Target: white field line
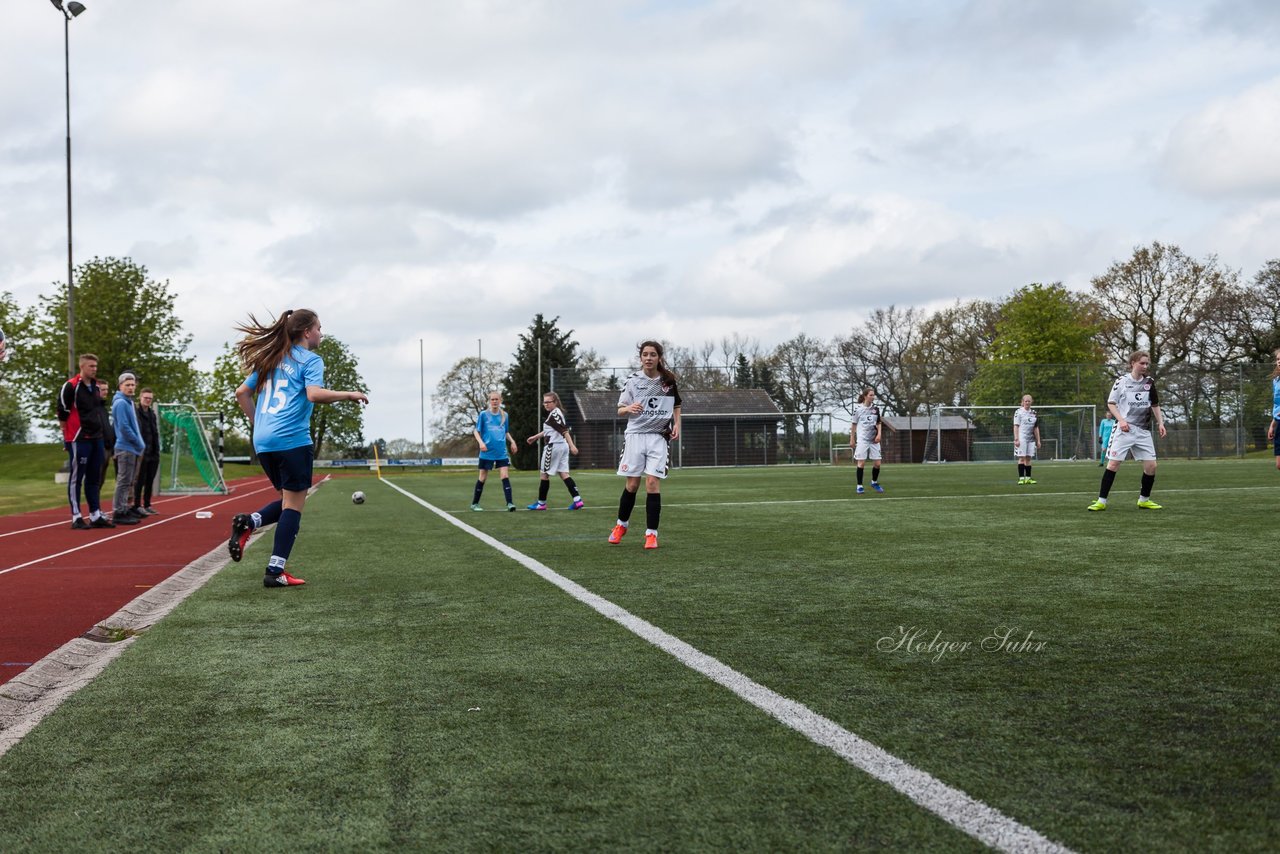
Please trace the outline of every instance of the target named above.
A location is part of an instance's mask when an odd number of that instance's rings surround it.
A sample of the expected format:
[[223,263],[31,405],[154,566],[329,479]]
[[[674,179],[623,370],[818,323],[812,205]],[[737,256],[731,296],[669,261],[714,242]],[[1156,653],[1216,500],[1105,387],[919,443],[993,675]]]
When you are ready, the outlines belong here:
[[85,544],[53,554],[46,555],[30,561],[0,570],[0,575],[2,575],[105,543],[118,538],[140,533],[211,508],[217,507],[273,488],[268,485],[258,489],[193,509],[188,512],[143,524],[112,535],[95,539]]
[[[70,522],[69,517],[56,522],[38,525],[23,529],[0,533],[0,539],[10,536],[51,528],[69,526]],[[181,499],[177,497],[164,500],[156,500],[153,504],[162,504]],[[65,509],[61,512],[66,513]]]
[[382,482],[458,528],[499,551],[584,604],[680,661],[821,746],[829,748],[854,766],[889,785],[919,805],[992,848],[1009,852],[1070,852],[1066,848],[957,789],[912,766],[812,710],[757,683],[709,655],[553,571],[549,567],[470,526],[387,479]]

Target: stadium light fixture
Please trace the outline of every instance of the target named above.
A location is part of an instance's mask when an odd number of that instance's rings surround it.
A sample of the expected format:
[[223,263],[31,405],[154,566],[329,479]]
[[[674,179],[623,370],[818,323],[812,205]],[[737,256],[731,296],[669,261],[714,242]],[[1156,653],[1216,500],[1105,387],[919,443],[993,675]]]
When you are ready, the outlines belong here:
[[82,3],[74,1],[63,4],[63,0],[51,0],[52,5],[64,16],[64,58],[66,125],[66,182],[68,247],[67,252],[67,295],[69,375],[74,375],[78,368],[75,341],[75,332],[72,233],[71,143],[70,119],[69,34],[69,21],[87,10]]

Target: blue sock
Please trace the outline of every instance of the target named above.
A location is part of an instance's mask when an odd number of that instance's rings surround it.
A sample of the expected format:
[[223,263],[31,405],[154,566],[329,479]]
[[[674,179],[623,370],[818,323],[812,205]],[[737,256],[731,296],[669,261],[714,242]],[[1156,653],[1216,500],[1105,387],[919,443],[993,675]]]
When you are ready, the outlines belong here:
[[251,515],[255,529],[276,523],[280,520],[282,511],[282,500],[276,500]]
[[300,528],[301,512],[294,510],[282,510],[280,514],[274,537],[273,552],[267,570],[271,574],[278,574],[283,571]]
[[513,504],[512,491],[509,479],[503,477],[502,482],[503,491],[507,504]]

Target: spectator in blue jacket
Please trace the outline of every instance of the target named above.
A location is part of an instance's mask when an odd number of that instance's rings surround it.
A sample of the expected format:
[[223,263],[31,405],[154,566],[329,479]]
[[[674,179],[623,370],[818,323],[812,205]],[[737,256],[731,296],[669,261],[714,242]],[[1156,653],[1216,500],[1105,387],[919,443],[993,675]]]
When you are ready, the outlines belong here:
[[118,390],[114,397],[111,410],[116,436],[114,456],[117,466],[116,488],[114,495],[112,520],[117,524],[135,525],[147,514],[131,512],[130,505],[134,482],[145,446],[135,409],[133,397],[137,386],[136,376],[130,372],[120,374]]

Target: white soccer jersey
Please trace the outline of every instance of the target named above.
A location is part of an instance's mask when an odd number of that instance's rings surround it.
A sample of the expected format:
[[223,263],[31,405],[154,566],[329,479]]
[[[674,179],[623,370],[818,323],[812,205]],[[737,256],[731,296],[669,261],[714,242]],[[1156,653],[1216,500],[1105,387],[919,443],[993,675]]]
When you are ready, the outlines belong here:
[[682,404],[676,384],[665,382],[661,376],[650,378],[639,370],[627,378],[617,404],[620,409],[637,401],[644,403],[642,411],[629,417],[625,432],[629,434],[640,433],[654,433],[669,436],[674,422],[674,410]]
[[1135,380],[1130,373],[1124,373],[1117,378],[1108,397],[1108,403],[1115,404],[1120,416],[1132,426],[1145,430],[1150,430],[1153,423],[1151,407],[1159,405],[1158,393],[1152,378],[1148,376]]
[[568,426],[562,410],[557,407],[549,411],[543,425],[543,436],[548,445],[567,445],[566,435],[568,430]]
[[1038,415],[1034,409],[1026,409],[1019,407],[1015,412],[1013,418],[1013,425],[1021,447],[1034,446],[1035,442],[1035,430],[1038,423]]
[[856,437],[859,442],[874,443],[876,439],[877,430],[881,420],[881,414],[878,406],[874,405],[855,404],[853,412],[853,419],[856,426]]

